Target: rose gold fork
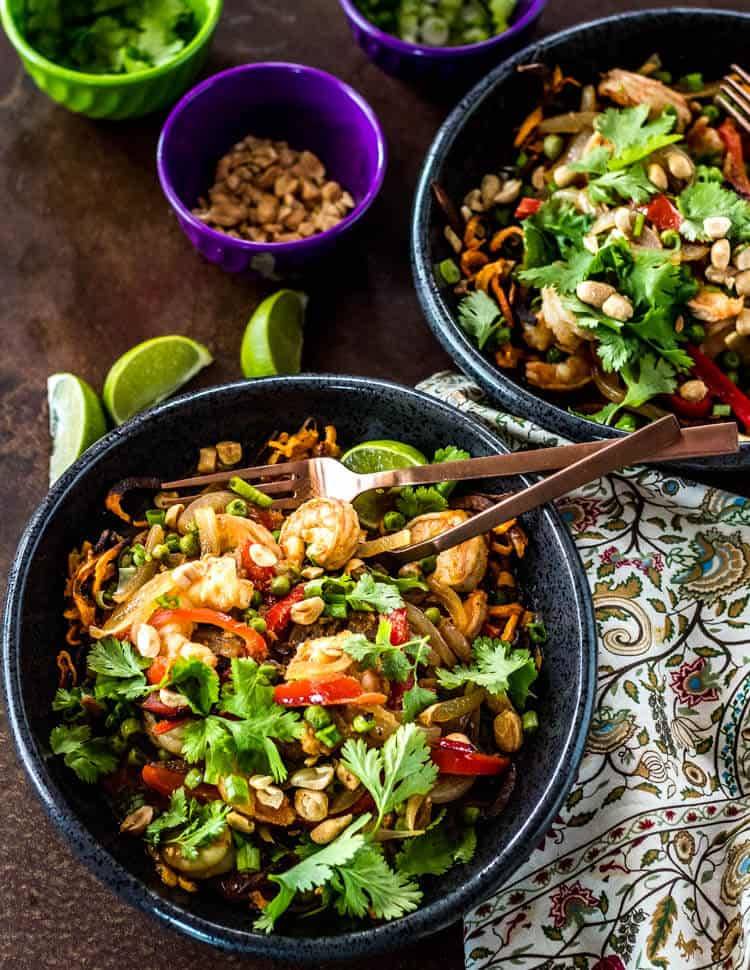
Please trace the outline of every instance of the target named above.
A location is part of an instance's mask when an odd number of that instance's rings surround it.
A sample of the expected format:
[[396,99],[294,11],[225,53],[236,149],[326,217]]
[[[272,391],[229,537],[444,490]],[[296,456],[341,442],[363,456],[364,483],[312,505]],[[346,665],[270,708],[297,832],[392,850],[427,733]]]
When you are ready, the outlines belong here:
[[494,527],[566,494],[617,469],[641,462],[678,441],[682,435],[680,427],[674,415],[668,415],[623,438],[607,442],[599,450],[582,458],[560,471],[520,491],[502,498],[497,504],[428,540],[390,551],[378,557],[395,566],[436,555],[467,540],[484,534]]
[[720,86],[720,94],[715,97],[716,103],[735,119],[746,131],[750,132],[750,74],[737,64],[731,64],[731,73],[722,79]]
[[[581,459],[606,449],[612,442],[595,441],[423,466],[418,466],[357,476],[334,458],[316,458],[264,466],[235,469],[162,483],[164,490],[226,482],[232,477],[242,478],[273,498],[276,509],[292,509],[312,497],[326,497],[349,501],[372,489],[450,481],[460,481],[548,471],[564,468]],[[738,448],[737,427],[734,421],[685,429],[680,439],[666,447],[652,451],[647,460],[661,462],[736,452]],[[196,496],[180,496],[179,501],[184,502]]]

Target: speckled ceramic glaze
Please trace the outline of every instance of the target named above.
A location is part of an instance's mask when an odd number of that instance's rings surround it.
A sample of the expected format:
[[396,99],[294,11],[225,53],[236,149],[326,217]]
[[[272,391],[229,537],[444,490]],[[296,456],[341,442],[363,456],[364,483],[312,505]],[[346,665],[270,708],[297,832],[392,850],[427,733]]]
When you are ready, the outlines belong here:
[[[323,375],[233,384],[176,399],[132,420],[96,444],[59,480],[31,520],[20,543],[10,575],[4,621],[3,674],[10,725],[20,758],[47,812],[82,860],[108,885],[128,901],[182,931],[214,945],[297,963],[356,956],[411,942],[458,919],[467,908],[487,896],[515,870],[541,840],[573,782],[585,740],[593,701],[596,643],[592,604],[583,569],[570,537],[553,509],[538,511],[523,517],[531,542],[521,566],[521,582],[530,603],[543,615],[551,635],[538,688],[540,728],[520,755],[518,786],[503,816],[480,828],[476,859],[427,885],[423,907],[399,921],[369,928],[336,918],[324,922],[282,923],[282,932],[299,934],[267,937],[252,932],[250,913],[212,897],[165,889],[139,845],[118,835],[109,810],[96,789],[80,784],[58,759],[51,758],[47,741],[53,722],[49,706],[56,686],[55,651],[63,640],[63,577],[67,551],[104,525],[103,500],[109,485],[126,475],[156,475],[171,479],[189,471],[199,444],[231,437],[242,441],[250,457],[274,428],[298,426],[309,414],[336,423],[342,443],[389,437],[409,441],[426,452],[450,442],[481,456],[503,448],[490,433],[453,408],[417,392],[385,382]],[[502,490],[509,483],[493,482],[487,487]]]
[[339,0],[354,38],[373,63],[385,71],[403,80],[422,84],[448,82],[473,82],[527,40],[548,0],[519,0],[508,30],[481,43],[448,47],[438,47],[406,42],[396,36],[381,31],[362,14],[355,0]]
[[[581,80],[592,79],[613,66],[636,68],[655,51],[660,52],[668,69],[676,76],[692,71],[702,71],[707,78],[720,77],[732,61],[746,62],[750,15],[719,10],[677,8],[619,15],[572,28],[531,45],[500,66],[465,96],[446,120],[428,152],[416,194],[412,228],[412,262],[418,295],[430,327],[461,369],[476,380],[496,404],[514,414],[528,418],[547,429],[577,441],[619,436],[623,433],[569,413],[562,398],[559,406],[501,371],[475,347],[455,322],[457,302],[448,288],[437,287],[432,266],[452,253],[443,237],[444,217],[431,198],[430,183],[437,180],[454,200],[459,200],[489,171],[513,158],[512,133],[536,102],[538,87],[527,75],[516,73],[517,65],[542,61],[552,66],[558,65]],[[737,455],[690,462],[679,466],[685,471],[750,467],[750,445],[745,444]]]

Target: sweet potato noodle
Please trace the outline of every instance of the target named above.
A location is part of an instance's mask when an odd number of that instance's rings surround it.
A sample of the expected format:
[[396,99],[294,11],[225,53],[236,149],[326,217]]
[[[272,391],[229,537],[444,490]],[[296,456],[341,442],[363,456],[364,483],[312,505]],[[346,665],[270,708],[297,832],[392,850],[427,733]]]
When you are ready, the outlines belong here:
[[[472,858],[478,825],[512,798],[514,760],[538,722],[532,689],[542,662],[545,624],[525,606],[514,568],[527,549],[524,529],[516,522],[390,575],[378,557],[397,543],[439,533],[489,502],[483,495],[454,496],[454,484],[396,489],[378,500],[378,522],[364,528],[356,504],[316,498],[283,515],[262,492],[231,475],[244,453],[240,441],[200,450],[218,456],[229,486],[209,484],[181,500],[179,493],[158,493],[158,479],[129,479],[113,485],[106,502],[113,523],[95,542],[86,541],[69,555],[65,616],[69,624],[68,647],[57,656],[60,684],[52,706],[59,719],[50,740],[52,750],[83,783],[102,785],[123,838],[139,839],[165,885],[191,892],[212,892],[250,908],[254,927],[270,933],[276,923],[332,906],[341,915],[368,920],[395,919],[419,906],[422,882]],[[295,433],[277,434],[258,458],[263,464],[340,453],[335,430],[309,421]],[[433,458],[439,462],[469,456],[448,443]]]

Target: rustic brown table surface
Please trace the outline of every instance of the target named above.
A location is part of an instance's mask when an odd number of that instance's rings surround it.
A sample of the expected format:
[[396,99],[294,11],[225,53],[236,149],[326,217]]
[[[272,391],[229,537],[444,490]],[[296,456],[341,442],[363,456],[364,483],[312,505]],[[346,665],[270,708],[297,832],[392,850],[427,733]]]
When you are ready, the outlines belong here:
[[[230,276],[198,259],[178,230],[157,184],[154,157],[161,117],[130,123],[98,124],[64,112],[36,90],[0,34],[0,510],[0,575],[4,575],[24,522],[45,491],[49,448],[44,383],[49,372],[72,370],[99,386],[113,359],[139,340],[164,333],[185,333],[208,343],[217,361],[199,380],[205,385],[239,378],[239,342],[246,319],[266,291],[261,285]],[[367,218],[367,229],[335,277],[313,288],[304,359],[305,369],[387,377],[410,385],[450,363],[425,326],[412,287],[408,256],[408,216],[421,160],[448,106],[431,102],[372,66],[351,40],[336,0],[227,0],[206,74],[246,61],[292,60],[335,72],[363,93],[380,117],[389,142],[390,160],[384,189]],[[133,970],[165,961],[182,968],[211,966],[212,970],[268,966],[264,961],[223,954],[176,935],[121,902],[87,872],[53,831],[22,775],[5,724],[0,725],[0,773],[3,795],[0,817],[0,968],[16,969]],[[381,965],[406,970],[453,970],[463,965],[459,925],[381,960]],[[669,2],[620,2],[616,0],[551,0],[538,30],[544,32],[632,7],[670,6]],[[749,9],[749,2],[712,3],[703,6]]]

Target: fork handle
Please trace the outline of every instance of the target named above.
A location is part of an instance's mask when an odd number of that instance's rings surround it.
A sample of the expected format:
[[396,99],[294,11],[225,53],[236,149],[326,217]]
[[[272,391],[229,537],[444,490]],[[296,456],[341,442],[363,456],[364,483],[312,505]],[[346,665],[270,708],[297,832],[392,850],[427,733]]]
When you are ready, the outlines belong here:
[[[417,484],[428,484],[441,481],[459,481],[557,470],[587,456],[598,453],[607,447],[609,442],[605,440],[584,442],[423,466],[414,466],[360,476],[360,488],[362,492],[372,489]],[[680,439],[648,457],[649,462],[680,460],[736,452],[738,445],[737,425],[734,421],[684,428]]]
[[389,560],[398,563],[410,562],[434,555],[486,532],[495,526],[555,499],[616,469],[640,462],[655,452],[678,441],[681,434],[679,424],[673,415],[668,415],[624,438],[609,442],[593,454],[587,455],[560,471],[541,481],[506,498],[495,505],[432,539],[389,553]]

